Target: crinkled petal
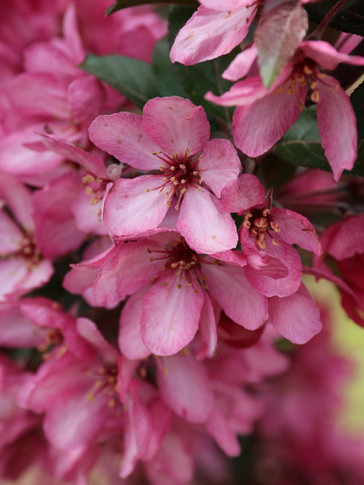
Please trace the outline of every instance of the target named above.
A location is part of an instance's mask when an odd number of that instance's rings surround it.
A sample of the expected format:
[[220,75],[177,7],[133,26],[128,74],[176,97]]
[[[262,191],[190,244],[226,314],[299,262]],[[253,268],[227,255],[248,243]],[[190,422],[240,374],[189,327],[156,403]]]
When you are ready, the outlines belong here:
[[103,221],[106,226],[114,236],[125,236],[139,234],[155,228],[161,223],[169,208],[165,195],[158,190],[163,184],[162,177],[153,175],[144,175],[131,179],[118,179],[110,190],[105,199],[103,215]]
[[234,147],[228,140],[218,139],[213,139],[205,146],[198,167],[198,173],[216,196],[220,199],[222,189],[231,181],[237,179],[242,169],[240,160]]
[[169,271],[157,280],[149,291],[144,297],[141,314],[141,333],[142,339],[145,344],[154,354],[163,356],[175,354],[186,346],[193,338],[197,332],[203,300],[202,289],[195,279],[193,278],[191,287],[176,274],[178,273]]
[[143,111],[143,128],[145,132],[161,149],[171,156],[175,154],[182,158],[186,155],[186,149],[190,155],[200,152],[207,143],[210,136],[210,127],[203,107],[194,105],[190,100],[174,96],[161,98],[159,97],[149,100],[145,105]]
[[[209,292],[232,320],[250,330],[254,330],[264,324],[268,317],[268,312],[267,301],[265,297],[251,286],[245,276],[243,268],[227,264],[218,265],[214,264],[202,264],[202,268],[203,274],[206,280],[207,287]],[[206,263],[211,263],[207,259]]]
[[[344,169],[350,170],[353,166],[357,156],[357,136],[356,119],[354,111],[349,98],[336,80],[329,76],[324,77],[326,78],[317,81],[317,88],[320,99],[317,106],[317,114],[318,126],[321,138],[321,143],[325,151],[325,154],[329,162],[333,172],[335,181],[339,180]],[[338,126],[340,131],[338,137]]]
[[265,189],[256,176],[249,174],[243,174],[237,179],[232,181],[222,190],[221,199],[222,206],[226,211],[240,213],[247,212],[256,207],[262,207],[266,205],[265,193]]
[[296,344],[303,344],[309,341],[315,335],[321,331],[322,327],[319,310],[305,286],[302,283],[300,287],[294,294],[284,298],[274,297],[269,300],[269,321],[281,335]]
[[153,153],[158,152],[161,148],[144,133],[142,122],[142,116],[132,113],[123,112],[99,116],[91,123],[89,130],[89,135],[92,142],[101,149],[112,155],[119,160],[141,170],[145,171],[159,169],[160,161]]
[[222,210],[220,201],[206,189],[198,189],[190,187],[184,197],[181,206],[176,226],[178,230],[191,248],[200,253],[211,254],[235,248],[238,241],[237,229],[231,215]]
[[180,353],[174,356],[163,358],[157,360],[158,378],[158,383],[163,399],[174,412],[189,422],[196,423],[204,423],[208,418],[212,410],[214,403],[214,397],[210,382],[206,371],[203,365],[197,361],[191,354]]
[[236,46],[243,41],[246,36],[257,9],[255,5],[231,11],[215,11],[201,6],[197,10],[186,24],[179,32],[172,47],[170,55],[172,62],[179,62],[185,65],[191,65],[218,57],[229,52]]

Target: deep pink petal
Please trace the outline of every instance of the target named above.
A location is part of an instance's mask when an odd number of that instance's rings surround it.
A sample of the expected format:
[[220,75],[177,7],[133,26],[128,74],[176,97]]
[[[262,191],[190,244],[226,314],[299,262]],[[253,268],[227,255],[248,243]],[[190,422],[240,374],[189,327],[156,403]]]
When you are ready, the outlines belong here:
[[250,211],[252,208],[265,206],[266,202],[265,195],[265,189],[256,176],[249,174],[242,174],[238,179],[230,182],[223,190],[221,196],[221,202],[224,209],[229,212],[234,212],[241,213]]
[[72,81],[68,87],[67,94],[74,121],[80,124],[86,131],[86,138],[87,136],[87,129],[92,121],[103,111],[106,99],[105,91],[101,83],[93,76],[83,76]]
[[202,289],[195,279],[193,279],[193,286],[189,286],[176,274],[178,273],[169,271],[157,280],[144,298],[141,313],[141,333],[142,339],[146,346],[156,355],[171,355],[176,353],[185,347],[193,338],[197,332],[203,300]]
[[342,62],[354,65],[364,65],[364,57],[356,56],[352,56],[339,52],[330,44],[327,42],[314,40],[316,41],[304,41],[300,43],[299,47],[305,54],[316,62],[325,69],[329,70],[333,70]]
[[218,10],[225,11],[237,9],[242,7],[251,5],[252,4],[251,0],[199,0],[201,4],[208,8],[215,10]]
[[226,70],[223,72],[222,77],[225,79],[232,81],[236,81],[241,78],[245,77],[249,72],[257,57],[257,48],[255,43],[249,47],[245,49],[235,57],[235,58]]
[[289,244],[296,244],[302,248],[312,252],[317,255],[321,255],[321,245],[317,234],[310,221],[300,214],[287,209],[273,208],[271,214],[274,219],[274,221],[278,223],[281,229],[279,236],[280,238]]
[[200,152],[207,143],[210,136],[210,127],[203,107],[194,105],[190,100],[174,96],[161,98],[158,97],[148,101],[145,105],[143,111],[143,128],[145,132],[161,149],[171,156],[175,154],[182,158],[187,154],[194,154]]
[[340,260],[351,257],[358,253],[364,253],[364,215],[357,216],[353,216],[331,225],[322,233],[321,237],[322,245],[324,252],[329,254],[336,259]]
[[202,360],[207,357],[212,358],[216,350],[217,344],[217,329],[216,331],[217,324],[214,309],[212,305],[210,297],[205,293],[204,296],[204,303],[201,310],[200,320],[199,327],[199,340],[200,348],[197,357],[198,360]]
[[236,46],[243,41],[246,36],[257,9],[256,5],[248,7],[243,7],[234,11],[215,11],[201,6],[197,10],[186,24],[179,32],[172,47],[170,55],[172,62],[179,62],[185,65],[191,65],[218,57],[229,52]]
[[151,352],[142,341],[140,333],[140,320],[142,304],[144,296],[149,289],[149,286],[145,286],[131,296],[129,298],[122,310],[120,317],[120,322],[118,342],[121,352],[129,359],[143,359],[149,356]]
[[[329,75],[322,79],[318,79],[317,88],[320,98],[317,107],[318,126],[321,138],[321,143],[325,151],[325,154],[329,162],[333,172],[335,181],[339,180],[344,169],[350,170],[352,168],[357,156],[357,134],[355,113],[348,97],[337,81]],[[340,127],[340,136],[338,136],[338,127]]]
[[205,277],[208,290],[230,318],[238,324],[250,330],[254,330],[264,324],[268,317],[268,310],[266,298],[256,290],[251,287],[244,274],[244,269],[237,266],[222,263],[222,265],[210,264],[210,260],[206,260],[206,264],[202,264],[202,270]]
[[6,347],[26,348],[35,347],[41,343],[45,336],[47,329],[43,329],[35,325],[22,315],[19,309],[19,305],[13,303],[13,304],[2,303],[0,306],[0,345]]
[[159,191],[160,186],[163,185],[162,177],[153,175],[146,175],[137,177],[133,179],[118,179],[114,184],[106,196],[103,215],[103,221],[106,226],[114,236],[125,236],[139,234],[155,228],[161,223],[169,208],[165,195]]
[[198,171],[203,180],[217,197],[220,198],[222,189],[231,181],[237,179],[242,169],[240,160],[234,147],[228,140],[218,139],[213,139],[205,146],[198,167]]
[[180,354],[166,358],[157,359],[158,371],[158,383],[163,399],[174,412],[189,422],[196,423],[204,423],[208,418],[212,410],[214,403],[214,397],[209,379],[206,371],[203,365],[195,360],[191,354],[180,353]]
[[133,113],[122,112],[97,117],[90,126],[89,131],[89,135],[92,142],[101,149],[112,155],[119,160],[141,170],[145,171],[159,169],[160,161],[153,153],[157,152],[161,149],[155,142],[148,138],[143,129],[141,116]]
[[231,215],[222,210],[220,201],[206,189],[198,189],[190,187],[184,197],[181,206],[176,226],[178,230],[191,248],[200,253],[211,254],[216,253],[234,248],[237,244],[238,238],[236,227]]
[[292,342],[298,344],[303,344],[309,341],[315,335],[321,331],[322,327],[319,310],[305,286],[301,284],[300,288],[292,295],[284,298],[274,297],[269,300],[269,321],[277,330],[280,334]]
[[235,434],[229,425],[227,417],[218,409],[216,407],[206,423],[206,427],[209,433],[216,441],[225,454],[232,457],[237,456],[241,453],[241,449],[237,438]]
[[233,124],[235,145],[249,156],[256,157],[270,149],[295,122],[301,113],[305,94],[304,90],[297,85],[294,93],[288,93],[289,85],[289,80],[285,85],[253,103],[252,105],[244,107],[238,107],[235,111]]

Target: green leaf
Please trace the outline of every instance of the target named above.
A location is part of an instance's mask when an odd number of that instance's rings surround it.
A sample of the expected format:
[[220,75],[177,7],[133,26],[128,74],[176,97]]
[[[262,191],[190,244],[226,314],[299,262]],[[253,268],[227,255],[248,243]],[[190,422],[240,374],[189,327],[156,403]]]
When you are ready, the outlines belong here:
[[159,4],[164,3],[171,4],[186,5],[199,6],[199,2],[196,0],[165,0],[162,2],[159,0],[118,0],[106,10],[106,17],[117,11],[125,8],[142,5],[147,4]]
[[[330,22],[329,26],[341,31],[352,33],[364,36],[364,4],[363,0],[348,0]],[[309,19],[315,23],[319,24],[331,9],[336,5],[338,0],[327,0],[325,1],[313,4],[307,4],[305,7],[309,14]]]
[[[221,94],[230,89],[232,83],[221,78],[222,73],[232,61],[240,49],[238,48],[229,54],[210,61],[200,63],[196,65],[186,66],[175,62],[175,64],[179,78],[184,89],[187,94],[195,104],[203,106],[208,114],[225,121],[230,121],[232,115],[233,109],[224,108],[207,101],[204,97],[207,92],[211,91],[215,94]],[[172,44],[176,35],[180,29],[193,13],[193,9],[179,6],[175,6],[170,9],[169,22],[169,29],[170,43]]]
[[331,171],[320,142],[320,137],[317,126],[316,106],[311,106],[303,111],[296,123],[287,131],[275,148],[275,153],[283,159],[296,165],[301,165]]
[[142,108],[146,101],[159,95],[157,84],[151,65],[137,59],[117,55],[97,56],[90,54],[80,66],[85,71],[93,75],[111,86],[120,92],[136,105]]
[[258,58],[258,62],[260,69],[260,74],[264,85],[268,88],[272,85],[276,78],[280,73],[282,69],[295,52],[299,43],[302,41],[306,34],[308,27],[307,11],[298,3],[290,0],[279,4],[275,7],[267,12],[264,11],[257,28],[255,32],[255,41],[257,46]]
[[169,55],[170,49],[168,41],[164,39],[156,43],[153,55],[153,59],[152,68],[156,78],[156,82],[160,96],[170,96],[174,95],[184,97],[188,97],[182,86],[178,77],[177,66],[171,63]]

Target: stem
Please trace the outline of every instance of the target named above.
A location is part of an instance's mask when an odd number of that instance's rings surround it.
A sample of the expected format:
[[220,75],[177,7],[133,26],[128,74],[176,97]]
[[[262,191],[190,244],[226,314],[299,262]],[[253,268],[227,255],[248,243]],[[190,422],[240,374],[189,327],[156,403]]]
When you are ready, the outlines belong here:
[[323,33],[332,19],[345,4],[348,0],[339,0],[332,8],[323,19],[321,22],[311,34],[310,37],[312,39],[321,39]]

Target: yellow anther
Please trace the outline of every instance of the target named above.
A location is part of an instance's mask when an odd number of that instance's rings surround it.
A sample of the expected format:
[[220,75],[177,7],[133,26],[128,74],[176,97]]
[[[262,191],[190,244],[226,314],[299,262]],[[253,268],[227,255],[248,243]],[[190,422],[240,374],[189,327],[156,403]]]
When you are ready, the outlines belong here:
[[318,103],[320,100],[320,95],[318,91],[316,90],[311,93],[310,98],[314,103]]

